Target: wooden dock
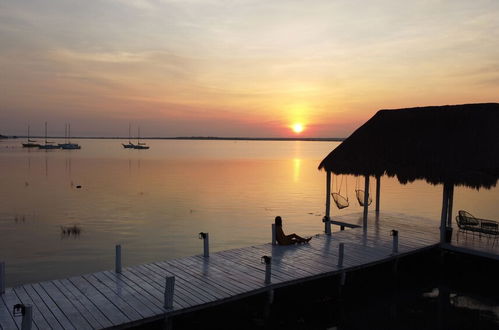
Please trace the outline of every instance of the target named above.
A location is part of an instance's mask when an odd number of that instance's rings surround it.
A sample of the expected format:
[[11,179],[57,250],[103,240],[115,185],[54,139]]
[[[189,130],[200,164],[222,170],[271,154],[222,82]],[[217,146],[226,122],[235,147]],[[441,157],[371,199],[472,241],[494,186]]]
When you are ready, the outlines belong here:
[[[439,244],[439,231],[436,222],[421,218],[394,214],[382,214],[379,218],[370,213],[369,228],[354,228],[336,232],[329,236],[321,234],[313,238],[310,243],[294,246],[275,246],[266,244],[212,253],[208,258],[201,255],[124,268],[121,273],[106,271],[63,279],[23,285],[6,289],[4,294],[0,295],[0,329],[21,329],[21,317],[13,315],[13,305],[20,303],[32,306],[33,329],[97,329],[113,327],[125,328],[212,306],[286,286],[370,266],[434,247]],[[173,308],[164,309],[165,289],[165,279],[169,276],[175,276]],[[262,256],[271,256],[271,284],[265,284],[265,265],[261,260]],[[334,219],[359,225],[361,214]],[[393,237],[390,230],[398,230],[398,253],[393,253]],[[344,244],[343,267],[338,266],[340,242]]]

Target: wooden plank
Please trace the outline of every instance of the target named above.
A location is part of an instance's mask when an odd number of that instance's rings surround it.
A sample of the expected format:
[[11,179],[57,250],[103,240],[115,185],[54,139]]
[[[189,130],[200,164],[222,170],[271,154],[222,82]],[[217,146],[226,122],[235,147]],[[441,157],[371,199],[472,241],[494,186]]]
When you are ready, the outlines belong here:
[[113,325],[119,325],[124,323],[128,323],[132,320],[125,314],[115,305],[113,301],[110,301],[94,287],[87,282],[83,277],[77,276],[79,277],[73,277],[68,279],[70,283],[80,291],[87,299],[93,303],[96,308],[101,310],[102,312],[109,320]]
[[101,272],[97,275],[104,283],[106,276],[111,282],[119,282],[126,286],[128,291],[132,294],[136,296],[136,298],[148,306],[151,311],[156,314],[160,314],[164,313],[164,309],[162,304],[156,299],[143,289],[135,284],[126,277],[119,274],[115,272],[107,271]]
[[[141,281],[147,281],[151,286],[155,287],[160,296],[160,300],[164,303],[165,278],[160,278],[155,274],[150,274],[146,271],[137,268],[139,267],[137,266],[127,268],[129,276],[133,275]],[[174,305],[173,309],[181,309],[191,307],[193,303],[183,297],[183,291],[180,286],[176,283],[175,287],[174,298]]]
[[217,267],[214,258],[216,258],[216,254],[212,254],[208,260],[206,260],[202,257],[193,257],[178,259],[174,261],[183,266],[191,271],[197,270],[198,274],[202,274],[206,277],[212,280],[217,281],[226,288],[230,289],[236,295],[251,289],[253,287],[247,283],[242,283],[238,281],[234,281],[233,276],[228,276],[226,272]]
[[[135,283],[136,286],[141,288],[157,301],[162,308],[164,305],[164,283],[162,287],[153,281],[153,280],[143,276],[138,276],[133,272],[131,270],[132,266],[122,271],[122,275],[128,279],[131,282]],[[173,306],[173,310],[179,310],[184,308],[185,302],[179,299],[174,299]]]
[[198,278],[194,276],[187,270],[183,268],[177,267],[172,264],[164,262],[158,262],[153,265],[155,265],[166,270],[169,269],[174,269],[174,272],[183,278],[194,286],[198,292],[211,301],[216,300],[223,299],[231,296],[220,290],[205,278]]
[[[100,316],[100,313],[95,314],[88,309],[86,307],[80,300],[77,295],[76,297],[60,280],[51,281],[73,305],[87,322],[88,322],[93,329],[98,329],[104,327],[99,321],[96,317]],[[88,302],[91,306],[94,304]]]
[[120,279],[121,275],[114,273],[117,275],[113,278],[110,278],[101,272],[91,274],[101,283],[106,286],[115,293],[127,302],[144,317],[150,317],[163,312],[163,310],[158,308],[151,302],[147,299],[142,296],[142,294],[137,291],[133,288],[127,285],[128,284]]
[[21,328],[21,318],[20,316],[16,317],[13,315],[13,305],[21,303],[20,299],[15,295],[14,291],[10,288],[6,288],[4,294],[1,295],[2,298],[4,302],[7,307],[8,312],[9,312],[14,320],[15,324],[16,323],[17,327]]
[[18,327],[11,312],[12,307],[8,308],[10,307],[5,303],[4,298],[4,294],[0,295],[0,324],[4,330],[11,330],[18,329]]
[[23,285],[22,287],[26,292],[43,316],[49,325],[53,329],[63,329],[61,325],[53,313],[46,305],[38,294],[31,285]]
[[52,313],[64,329],[73,329],[75,328],[71,322],[64,314],[59,308],[45,291],[40,283],[31,284],[33,288],[40,297],[44,303],[47,307]]
[[90,330],[92,327],[74,306],[59,289],[54,283],[50,282],[43,282],[39,284],[46,292],[54,302],[76,329],[86,329]]
[[144,308],[144,306],[140,304],[134,299],[132,299],[132,296],[123,292],[117,293],[110,289],[97,279],[91,274],[81,276],[86,280],[97,289],[97,290],[117,307],[132,321],[140,320],[142,318],[151,316],[151,312],[147,310],[140,310]]
[[176,274],[151,264],[147,264],[140,267],[142,271],[148,272],[151,274],[156,274],[158,280],[164,282],[167,276],[175,276],[175,283],[176,291],[182,292],[184,300],[187,300],[191,302],[191,306],[199,304],[203,304],[210,301],[206,301],[201,297],[193,292],[189,282],[184,279]]
[[[264,282],[265,272],[265,266],[259,261],[262,256],[254,257],[250,257],[242,255],[241,252],[233,251],[224,251],[216,255],[222,260],[225,259],[232,262],[234,264],[239,264],[246,267],[245,272],[249,274],[254,278],[252,281],[256,280],[259,285]],[[272,282],[281,282],[291,280],[301,275],[293,272],[284,273],[277,269],[272,275]]]
[[31,299],[22,286],[17,286],[19,287],[14,287],[13,290],[17,296],[21,301],[24,305],[28,304],[32,306],[32,311],[33,321],[37,328],[42,329],[50,329],[50,325],[48,323],[45,319],[42,313],[34,301]]
[[174,260],[169,260],[168,263],[180,268],[188,269],[189,274],[198,278],[201,278],[206,281],[210,281],[212,283],[220,290],[229,296],[238,295],[241,291],[241,289],[237,287],[233,287],[230,283],[227,283],[226,279],[215,274],[213,269],[207,266],[202,266],[198,265],[197,267],[192,265],[186,266],[181,260],[178,259]]

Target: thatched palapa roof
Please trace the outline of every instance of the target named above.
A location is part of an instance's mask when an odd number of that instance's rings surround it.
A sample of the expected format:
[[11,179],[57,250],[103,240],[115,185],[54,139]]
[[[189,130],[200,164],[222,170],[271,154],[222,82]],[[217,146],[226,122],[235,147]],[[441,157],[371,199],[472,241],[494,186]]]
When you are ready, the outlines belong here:
[[423,179],[432,184],[449,183],[477,188],[495,186],[499,176],[499,103],[488,103],[486,104],[472,104],[424,107],[392,110],[380,110],[369,120],[346,139],[320,163],[319,168],[338,174],[367,175],[383,175],[396,176],[402,184],[419,179]]

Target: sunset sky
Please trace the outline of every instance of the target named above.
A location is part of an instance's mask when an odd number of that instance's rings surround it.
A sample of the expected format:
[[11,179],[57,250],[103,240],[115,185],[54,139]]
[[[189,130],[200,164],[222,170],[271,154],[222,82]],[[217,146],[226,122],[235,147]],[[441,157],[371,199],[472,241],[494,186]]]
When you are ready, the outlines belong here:
[[0,0],[0,134],[24,135],[29,123],[32,134],[43,135],[43,122],[48,121],[50,135],[64,134],[64,122],[71,122],[73,136],[127,136],[129,121],[135,127],[140,126],[143,136],[345,137],[379,109],[419,106],[499,101],[499,0],[345,1],[301,1],[127,0]]

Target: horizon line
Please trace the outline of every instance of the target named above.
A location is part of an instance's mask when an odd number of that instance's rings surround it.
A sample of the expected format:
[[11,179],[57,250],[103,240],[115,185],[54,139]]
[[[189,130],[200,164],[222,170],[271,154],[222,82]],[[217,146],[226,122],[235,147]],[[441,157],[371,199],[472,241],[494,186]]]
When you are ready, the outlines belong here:
[[[316,137],[229,137],[207,136],[178,136],[176,137],[141,137],[140,140],[236,140],[259,141],[342,141],[347,138],[342,137],[330,137],[326,138]],[[134,140],[138,137],[128,137],[116,136],[112,137],[94,136],[75,136],[70,139],[111,139]],[[6,136],[0,134],[2,136],[8,139],[17,139],[28,138],[28,135],[18,135]],[[47,138],[58,139],[63,139],[66,137],[60,136],[47,136]],[[30,136],[30,138],[37,139],[45,139],[45,136]]]

